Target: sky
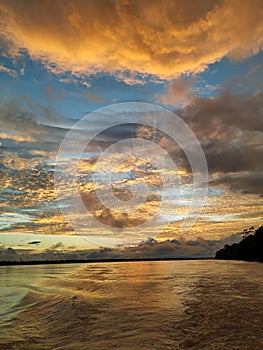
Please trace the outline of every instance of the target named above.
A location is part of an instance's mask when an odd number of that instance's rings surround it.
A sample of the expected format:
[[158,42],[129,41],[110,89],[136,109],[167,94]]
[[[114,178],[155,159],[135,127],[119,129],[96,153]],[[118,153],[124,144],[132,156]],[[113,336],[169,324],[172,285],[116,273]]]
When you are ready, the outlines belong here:
[[[263,170],[263,2],[259,0],[146,1],[112,0],[91,1],[77,0],[56,1],[2,0],[0,4],[0,140],[0,245],[17,249],[48,249],[61,242],[65,249],[73,250],[138,243],[151,236],[160,241],[170,239],[189,240],[222,240],[246,228],[262,224]],[[194,188],[193,173],[185,149],[180,149],[179,144],[160,129],[136,123],[140,118],[140,103],[152,104],[167,111],[155,116],[157,125],[163,125],[167,114],[166,130],[176,130],[177,116],[188,126],[202,147],[208,167],[208,191],[205,205],[199,218],[189,230],[182,230],[182,224],[192,218],[187,214]],[[129,158],[130,145],[121,143],[113,157],[100,164],[105,175],[112,168],[115,181],[110,188],[107,181],[99,186],[102,193],[107,195],[102,205],[92,182],[98,157],[110,147],[129,138],[142,139],[147,141]],[[142,194],[140,180],[144,181],[151,190],[139,209],[128,214],[111,208],[110,191],[124,204],[131,199],[133,186],[140,181],[137,193]],[[149,164],[148,156],[155,153],[154,147],[163,148],[172,160],[177,169],[164,169],[160,160],[154,165]],[[74,181],[71,177],[71,167],[76,160],[75,148],[103,125],[103,130],[83,148],[78,160]],[[57,161],[58,150],[67,135],[67,152]],[[79,217],[74,201],[78,196],[86,212]],[[180,185],[181,201],[175,203],[177,191],[170,188]],[[107,129],[109,118],[118,122],[118,126]],[[160,211],[160,203],[168,201],[167,209]],[[137,102],[133,110],[129,110],[129,102]],[[84,220],[88,216],[94,218],[91,225]],[[171,187],[164,185],[168,173]],[[157,212],[157,219],[151,223],[150,218]],[[125,103],[120,107],[107,107],[119,103]],[[192,199],[196,204],[200,198],[196,195]],[[116,163],[122,150],[122,161]],[[60,185],[53,184],[55,175]],[[88,117],[93,112],[93,123]],[[146,229],[141,223],[148,221]],[[67,134],[73,129],[75,133]]]

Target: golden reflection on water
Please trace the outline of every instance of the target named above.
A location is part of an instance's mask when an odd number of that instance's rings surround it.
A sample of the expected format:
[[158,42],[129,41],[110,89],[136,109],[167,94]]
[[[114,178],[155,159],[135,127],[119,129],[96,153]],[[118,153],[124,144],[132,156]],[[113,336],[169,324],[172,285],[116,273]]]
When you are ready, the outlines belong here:
[[[130,349],[134,350],[189,349],[211,349],[211,342],[216,340],[219,350],[228,340],[233,348],[242,349],[251,342],[236,336],[244,332],[249,339],[257,334],[263,321],[263,317],[259,312],[263,307],[263,273],[261,265],[255,263],[210,261],[183,261],[104,263],[77,265],[50,265],[5,267],[0,269],[0,279],[2,291],[3,300],[13,299],[13,305],[5,312],[14,319],[8,320],[2,316],[3,325],[0,335],[1,350],[12,349],[30,350],[49,349],[83,350]],[[24,294],[15,301],[16,293],[22,290]],[[243,323],[237,324],[236,314]],[[232,333],[228,337],[229,329]]]

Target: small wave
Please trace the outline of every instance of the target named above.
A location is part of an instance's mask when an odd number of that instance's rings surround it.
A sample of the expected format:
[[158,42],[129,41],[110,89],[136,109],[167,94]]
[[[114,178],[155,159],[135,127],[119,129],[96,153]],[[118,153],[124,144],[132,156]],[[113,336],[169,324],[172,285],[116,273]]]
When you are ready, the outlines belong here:
[[12,319],[16,313],[22,310],[21,305],[22,301],[25,297],[29,291],[29,289],[25,288],[18,288],[15,290],[11,287],[2,287],[0,293],[0,326],[4,324],[8,321]]
[[33,288],[24,296],[19,305],[22,311],[15,316],[9,326],[4,328],[0,340],[1,350],[37,350],[42,349],[51,350],[108,350],[113,349],[124,350],[128,349],[137,350],[180,350],[243,349],[252,350],[262,348],[263,340],[261,329],[263,322],[263,276],[262,265],[227,262],[206,261],[192,264],[181,262],[133,264],[119,264],[94,269],[87,265],[77,272],[47,280],[37,290]]

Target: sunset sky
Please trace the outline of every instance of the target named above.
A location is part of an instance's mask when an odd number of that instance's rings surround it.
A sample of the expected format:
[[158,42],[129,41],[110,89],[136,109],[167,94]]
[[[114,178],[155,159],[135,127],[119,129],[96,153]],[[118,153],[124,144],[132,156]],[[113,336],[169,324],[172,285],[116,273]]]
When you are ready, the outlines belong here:
[[[209,173],[209,185],[207,203],[199,219],[188,232],[181,232],[184,209],[179,207],[177,217],[160,233],[154,225],[146,236],[161,239],[183,238],[194,240],[200,238],[214,240],[263,223],[263,51],[263,0],[174,0],[150,1],[128,0],[56,0],[52,1],[0,0],[0,204],[0,244],[21,249],[29,247],[28,242],[38,240],[42,242],[34,248],[45,249],[61,241],[69,249],[96,247],[73,230],[60,211],[54,187],[54,170],[57,152],[63,139],[72,126],[89,113],[106,106],[122,102],[145,102],[163,107],[180,116],[191,128],[202,146],[206,157]],[[79,163],[79,178],[87,181],[79,187],[83,200],[106,224],[110,215],[97,208],[89,180],[98,152],[105,147],[132,134],[164,146],[173,157],[186,192],[191,186],[191,170],[185,158],[172,141],[140,126],[133,130],[123,127],[101,135]],[[155,211],[156,197],[146,203],[141,214],[133,219],[140,220]],[[101,237],[101,232],[96,229],[93,233],[98,246],[109,245],[112,237]],[[159,186],[158,176],[149,179],[151,186]],[[119,170],[119,177],[127,175],[126,163]],[[141,169],[141,164],[135,164],[136,169]],[[70,183],[64,189],[70,191]],[[163,220],[169,222],[168,214]],[[132,244],[132,239],[124,241]]]

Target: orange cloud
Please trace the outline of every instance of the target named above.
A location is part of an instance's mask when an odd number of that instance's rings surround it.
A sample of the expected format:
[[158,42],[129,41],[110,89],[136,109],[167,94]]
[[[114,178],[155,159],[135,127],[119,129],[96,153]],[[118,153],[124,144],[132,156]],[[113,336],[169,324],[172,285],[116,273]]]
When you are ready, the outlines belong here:
[[136,0],[132,1],[114,0],[91,1],[77,0],[36,1],[30,2],[26,0],[3,0],[0,5],[1,19],[0,33],[9,44],[5,48],[11,48],[17,55],[17,49],[25,48],[33,59],[39,59],[56,72],[70,71],[74,73],[90,74],[100,71],[111,73],[130,71],[156,75],[162,78],[172,78],[182,73],[203,71],[207,65],[219,60],[226,55],[234,59],[243,59],[259,52],[263,46],[263,4],[261,0],[218,0],[184,1],[179,0],[145,1]]
[[195,93],[193,87],[192,89],[193,80],[186,80],[179,78],[179,79],[171,81],[165,94],[161,96],[157,96],[163,104],[178,105],[183,105],[183,106],[187,104],[195,97]]

